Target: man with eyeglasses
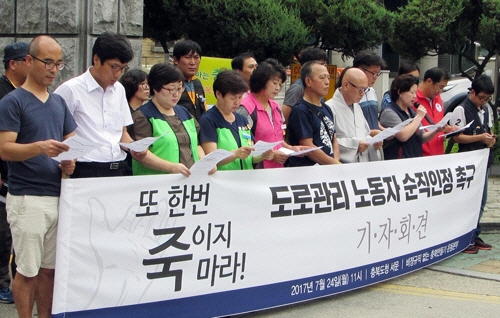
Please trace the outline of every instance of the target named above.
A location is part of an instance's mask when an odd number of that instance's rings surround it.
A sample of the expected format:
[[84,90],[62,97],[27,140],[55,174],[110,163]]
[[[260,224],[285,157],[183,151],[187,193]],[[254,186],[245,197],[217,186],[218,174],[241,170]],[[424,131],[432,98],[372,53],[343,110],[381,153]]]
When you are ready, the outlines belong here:
[[341,86],[335,92],[332,98],[325,103],[332,109],[336,123],[336,131],[340,152],[340,161],[343,163],[364,162],[381,160],[382,155],[378,150],[382,147],[382,142],[372,145],[369,144],[368,140],[379,132],[379,130],[370,130],[369,126],[358,103],[369,89],[368,84],[368,79],[364,72],[357,68],[347,68],[341,76]]
[[[14,302],[12,293],[10,289],[9,260],[10,262],[12,239],[5,208],[6,197],[8,190],[8,170],[7,163],[0,159],[0,176],[1,174],[0,189],[0,303],[12,303]],[[26,61],[26,56],[28,53],[28,43],[24,42],[18,42],[7,45],[4,50],[4,60],[5,74],[0,79],[0,100],[6,95],[23,84],[27,76],[29,70]],[[15,277],[15,257],[13,257],[11,263],[12,273]]]
[[[72,178],[121,176],[129,174],[128,164],[126,158],[126,152],[120,147],[119,142],[129,143],[133,141],[128,132],[126,127],[133,124],[124,87],[118,80],[128,68],[128,64],[134,57],[130,43],[125,36],[111,33],[105,33],[97,37],[92,49],[92,66],[83,74],[67,81],[57,88],[55,93],[61,95],[66,101],[70,110],[78,125],[76,135],[103,146],[78,159]],[[133,157],[137,153],[131,152]]]
[[47,91],[64,65],[61,46],[53,37],[42,35],[34,38],[30,44],[26,60],[29,70],[25,83],[0,100],[0,156],[9,163],[9,193],[6,204],[14,248],[16,252],[17,270],[13,283],[13,293],[17,311],[21,318],[31,317],[35,300],[37,304],[38,317],[43,318],[51,317],[51,312],[54,277],[58,208],[62,173],[69,175],[73,172],[75,165],[74,160],[64,160],[59,163],[52,159],[70,148],[61,141],[74,135],[76,124],[63,98]]
[[185,90],[182,93],[180,100],[178,101],[178,105],[184,106],[193,116],[197,121],[206,110],[206,102],[205,93],[201,81],[194,77],[198,71],[202,55],[202,50],[198,43],[191,40],[183,40],[176,43],[173,50],[174,63],[180,71],[181,70],[185,78],[184,83]]
[[373,86],[376,81],[381,74],[381,69],[386,66],[385,61],[375,53],[371,51],[360,51],[355,57],[353,61],[353,67],[361,69],[367,75],[369,89],[362,98],[359,103],[366,119],[369,125],[370,129],[383,129],[378,120],[379,115],[378,100],[375,90]]
[[[425,126],[436,124],[444,117],[445,109],[440,95],[444,88],[447,84],[450,77],[449,73],[447,71],[437,67],[433,67],[425,72],[423,81],[419,84],[415,101],[426,108],[427,112],[426,117],[422,121],[422,125]],[[454,129],[448,125],[443,132],[438,132],[429,142],[422,144],[422,152],[423,156],[428,156],[444,154],[444,138],[440,136]]]
[[459,144],[459,152],[464,152],[487,148],[490,148],[490,152],[482,198],[480,207],[478,223],[470,246],[462,252],[472,254],[476,254],[480,250],[489,250],[493,247],[485,242],[479,237],[481,230],[479,223],[487,201],[488,181],[489,170],[494,158],[494,154],[491,149],[496,143],[496,136],[492,134],[493,116],[489,108],[486,104],[490,101],[494,91],[494,86],[490,77],[484,74],[475,78],[471,85],[471,89],[467,98],[458,106],[454,110],[450,122],[456,126],[463,127],[470,123],[473,123],[460,134],[453,137],[454,141]]

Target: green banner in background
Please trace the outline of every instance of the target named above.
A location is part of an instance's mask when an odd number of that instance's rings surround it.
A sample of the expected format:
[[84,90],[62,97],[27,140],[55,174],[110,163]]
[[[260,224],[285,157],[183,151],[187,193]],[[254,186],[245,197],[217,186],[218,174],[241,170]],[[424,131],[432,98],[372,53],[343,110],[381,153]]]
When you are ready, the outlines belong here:
[[210,105],[214,105],[216,102],[215,94],[214,94],[212,86],[216,76],[221,70],[226,69],[231,70],[231,59],[226,58],[208,57],[203,56],[201,60],[199,69],[195,77],[201,80],[205,93],[207,106]]

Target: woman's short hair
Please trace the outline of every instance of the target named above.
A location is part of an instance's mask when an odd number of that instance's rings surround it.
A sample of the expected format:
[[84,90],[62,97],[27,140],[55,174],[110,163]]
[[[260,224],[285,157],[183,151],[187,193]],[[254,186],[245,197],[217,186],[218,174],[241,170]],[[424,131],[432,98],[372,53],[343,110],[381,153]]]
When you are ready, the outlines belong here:
[[159,92],[163,86],[168,84],[173,83],[181,82],[185,80],[183,73],[179,69],[172,65],[165,63],[160,63],[153,66],[150,71],[148,77],[148,83],[150,87],[150,94],[154,95],[155,91]]
[[408,60],[400,60],[400,64],[399,68],[398,75],[408,74],[412,72],[417,71],[420,73],[420,70],[418,66],[414,63]]
[[254,93],[258,93],[263,90],[264,90],[268,81],[277,78],[281,79],[282,83],[284,83],[287,77],[285,68],[275,59],[268,59],[265,61],[260,63],[252,74],[249,82],[250,90]]
[[420,80],[416,77],[410,74],[404,74],[399,76],[394,79],[391,85],[390,92],[390,96],[393,102],[396,102],[399,98],[400,94],[406,92],[410,91],[411,87],[414,85],[418,85]]
[[248,88],[246,83],[240,74],[235,71],[229,70],[222,70],[216,77],[213,84],[213,91],[215,95],[218,90],[223,97],[228,93],[234,94],[238,94],[246,92]]
[[120,83],[124,86],[127,100],[129,103],[131,99],[134,96],[138,89],[138,85],[144,81],[146,80],[148,74],[145,72],[139,69],[132,69],[128,71],[120,78]]

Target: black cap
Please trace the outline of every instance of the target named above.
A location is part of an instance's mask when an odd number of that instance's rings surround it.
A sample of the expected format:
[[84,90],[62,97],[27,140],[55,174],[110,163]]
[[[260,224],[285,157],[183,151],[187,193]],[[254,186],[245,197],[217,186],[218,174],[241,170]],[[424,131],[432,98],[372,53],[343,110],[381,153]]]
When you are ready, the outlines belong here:
[[3,62],[6,63],[10,61],[10,60],[14,60],[18,59],[25,58],[28,53],[29,44],[21,41],[22,42],[16,42],[12,44],[7,45],[4,50],[4,57]]

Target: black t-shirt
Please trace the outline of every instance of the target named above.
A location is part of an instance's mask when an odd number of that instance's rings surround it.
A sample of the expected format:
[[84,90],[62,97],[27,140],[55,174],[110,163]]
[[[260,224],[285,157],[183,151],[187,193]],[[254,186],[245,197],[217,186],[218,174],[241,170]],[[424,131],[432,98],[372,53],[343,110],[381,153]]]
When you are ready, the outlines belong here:
[[[25,144],[51,139],[62,141],[64,136],[76,130],[76,124],[63,98],[55,94],[51,94],[45,102],[40,101],[36,96],[22,88],[18,88],[0,100],[0,130],[16,132],[17,136],[16,143]],[[16,195],[59,196],[60,192],[61,174],[59,163],[46,155],[42,154],[23,161],[9,161],[9,193]]]
[[[0,189],[0,196],[1,196],[5,197],[8,191],[7,184],[8,186],[8,170],[7,163],[0,158],[0,173],[2,181],[2,185]],[[0,76],[0,100],[6,95],[15,89],[15,88],[5,75]]]
[[[292,109],[289,119],[288,126],[288,136],[290,145],[299,145],[301,139],[312,138],[314,145],[318,146],[326,154],[333,157],[333,153],[332,144],[335,132],[335,128],[333,115],[330,109],[326,104],[322,103],[322,107],[309,103],[302,98]],[[316,163],[306,156],[301,158],[297,157],[290,157],[287,164],[289,166],[309,166]],[[323,116],[323,120],[317,115],[318,111]]]

